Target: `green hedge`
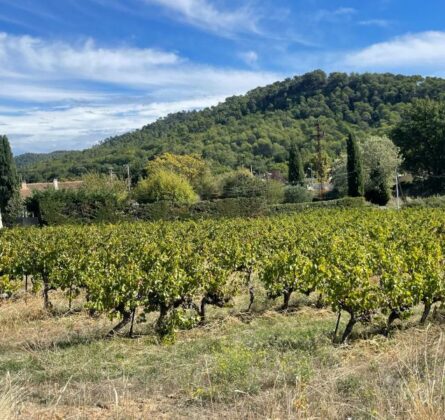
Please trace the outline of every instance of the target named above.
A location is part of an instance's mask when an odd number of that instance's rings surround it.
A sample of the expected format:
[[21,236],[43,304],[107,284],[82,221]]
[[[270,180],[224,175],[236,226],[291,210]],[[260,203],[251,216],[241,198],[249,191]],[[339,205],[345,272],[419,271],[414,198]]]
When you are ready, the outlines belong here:
[[404,207],[413,208],[445,208],[445,196],[434,196],[426,198],[421,198],[413,199],[409,201],[404,203]]
[[123,210],[123,206],[112,193],[89,193],[81,190],[77,191],[71,190],[45,190],[45,191],[34,193],[26,202],[27,210],[32,213],[38,218],[40,225],[85,224],[103,222],[116,222],[122,219],[124,214]]
[[363,198],[345,198],[336,200],[315,202],[288,204],[281,204],[269,205],[263,198],[230,198],[211,201],[203,201],[193,205],[185,206],[178,206],[168,202],[163,202],[134,206],[127,213],[131,219],[146,220],[177,220],[207,218],[230,217],[253,217],[296,212],[314,208],[358,208],[363,207],[367,204]]
[[99,223],[99,222],[112,223],[119,221],[144,220],[148,221],[163,220],[179,220],[226,217],[254,217],[296,212],[314,208],[354,208],[366,206],[363,198],[345,198],[337,200],[301,203],[276,204],[272,205],[264,198],[258,197],[230,198],[201,202],[189,205],[180,205],[165,201],[147,204],[130,204],[124,205],[111,196],[104,194],[87,194],[82,192],[62,191],[46,191],[34,195],[28,202],[28,210],[32,211],[39,219],[40,224],[45,225],[80,224]]
[[328,208],[359,208],[363,207],[367,205],[365,199],[362,197],[346,197],[339,199],[335,200],[323,201],[319,201],[303,203],[291,203],[274,205],[269,207],[269,214],[279,214],[296,212],[305,210],[309,209]]
[[191,205],[179,206],[169,202],[160,202],[136,206],[132,205],[127,214],[130,218],[134,218],[140,220],[158,220],[163,219],[168,220],[228,217],[253,217],[268,214],[268,204],[263,198],[228,198],[218,200],[208,201],[204,201]]

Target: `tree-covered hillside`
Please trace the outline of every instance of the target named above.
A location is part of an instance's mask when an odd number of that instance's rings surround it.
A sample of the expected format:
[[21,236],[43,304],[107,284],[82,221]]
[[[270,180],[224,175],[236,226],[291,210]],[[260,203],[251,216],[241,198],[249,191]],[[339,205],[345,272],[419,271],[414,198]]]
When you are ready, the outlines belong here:
[[254,90],[243,96],[232,97],[217,106],[200,111],[175,113],[133,132],[107,139],[91,149],[75,152],[65,152],[28,159],[19,166],[23,177],[29,181],[57,178],[76,178],[89,171],[108,172],[111,168],[117,173],[124,173],[123,165],[130,164],[133,176],[137,177],[142,171],[148,159],[163,152],[198,154],[210,161],[214,170],[221,171],[227,168],[251,167],[259,173],[274,169],[285,171],[289,147],[295,143],[300,147],[303,161],[307,168],[316,150],[315,127],[318,119],[324,132],[322,146],[332,160],[346,149],[345,137],[352,130],[359,138],[365,134],[386,134],[400,119],[401,113],[414,98],[445,99],[445,79],[387,74],[355,74],[333,73],[328,75],[318,70]]

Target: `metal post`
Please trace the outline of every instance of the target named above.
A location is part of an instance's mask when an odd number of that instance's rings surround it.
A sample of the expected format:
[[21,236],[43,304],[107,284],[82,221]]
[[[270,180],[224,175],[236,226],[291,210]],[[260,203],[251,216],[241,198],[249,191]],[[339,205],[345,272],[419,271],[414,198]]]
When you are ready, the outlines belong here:
[[395,179],[396,181],[396,194],[397,210],[400,210],[400,206],[399,189],[398,172],[396,169]]

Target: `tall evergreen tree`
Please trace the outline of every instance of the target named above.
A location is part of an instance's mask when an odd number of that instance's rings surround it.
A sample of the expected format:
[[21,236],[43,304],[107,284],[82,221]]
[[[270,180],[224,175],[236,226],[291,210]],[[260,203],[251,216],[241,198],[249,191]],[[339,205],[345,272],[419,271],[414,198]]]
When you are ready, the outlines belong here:
[[387,176],[383,167],[379,163],[371,172],[370,177],[370,181],[371,187],[367,190],[365,195],[367,200],[373,203],[378,205],[383,206],[387,204],[391,198],[391,191],[388,182]]
[[350,133],[347,142],[347,161],[348,183],[348,195],[352,197],[359,197],[364,195],[364,181],[362,163],[361,157],[359,149],[357,142],[355,137]]
[[288,172],[288,180],[291,185],[303,185],[305,177],[304,172],[300,151],[294,144],[290,149],[289,153]]
[[18,177],[15,164],[9,142],[7,136],[0,136],[0,210],[5,211],[9,201],[17,190],[18,188]]

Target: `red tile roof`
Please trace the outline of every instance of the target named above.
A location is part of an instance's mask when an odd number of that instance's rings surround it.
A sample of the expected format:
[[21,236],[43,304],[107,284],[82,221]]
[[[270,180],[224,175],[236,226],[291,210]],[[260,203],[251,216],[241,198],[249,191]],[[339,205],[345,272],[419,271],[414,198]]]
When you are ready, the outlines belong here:
[[[20,198],[25,199],[31,197],[34,191],[43,191],[51,188],[55,189],[55,185],[54,181],[49,183],[22,183],[22,186],[20,190]],[[84,181],[68,181],[64,182],[58,182],[58,190],[75,189],[79,189]]]

